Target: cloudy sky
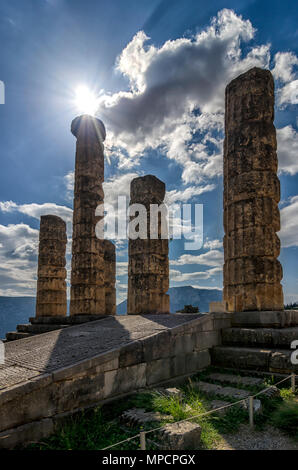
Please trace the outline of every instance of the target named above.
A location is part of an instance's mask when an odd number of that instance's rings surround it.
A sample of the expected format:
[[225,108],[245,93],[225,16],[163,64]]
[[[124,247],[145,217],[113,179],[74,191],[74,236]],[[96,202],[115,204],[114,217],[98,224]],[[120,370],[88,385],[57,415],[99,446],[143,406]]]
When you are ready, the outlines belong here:
[[[70,131],[70,123],[77,113],[74,98],[77,85],[86,85],[99,97],[98,114],[107,127],[105,181],[105,197],[108,202],[115,202],[117,194],[128,195],[131,178],[149,173],[156,175],[167,184],[167,199],[173,203],[199,203],[204,205],[204,246],[198,251],[185,251],[183,241],[175,240],[170,243],[171,286],[187,285],[222,288],[222,160],[224,89],[229,81],[253,66],[269,68],[274,75],[276,87],[276,121],[281,189],[282,249],[280,258],[284,269],[283,283],[286,301],[298,300],[298,159],[297,114],[298,92],[297,8],[292,0],[277,1],[239,0],[205,2],[197,0],[32,0],[0,0],[0,78],[5,84],[6,105],[0,105],[0,295],[35,295],[39,216],[53,212],[68,221],[68,231],[71,238],[72,196],[75,140]],[[126,297],[127,243],[117,242],[118,275],[117,280],[118,302]]]

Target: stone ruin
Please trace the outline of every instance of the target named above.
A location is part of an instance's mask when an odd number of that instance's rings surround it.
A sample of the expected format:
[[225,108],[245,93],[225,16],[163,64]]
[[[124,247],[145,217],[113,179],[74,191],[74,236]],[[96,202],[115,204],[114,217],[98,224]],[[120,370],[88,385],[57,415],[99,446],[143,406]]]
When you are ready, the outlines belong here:
[[67,312],[66,279],[66,257],[65,259],[67,241],[66,230],[66,223],[60,217],[53,215],[43,215],[40,221],[39,244],[38,271],[38,275],[36,301],[36,317],[49,316],[65,316]]
[[130,205],[137,204],[142,204],[147,209],[147,228],[146,239],[139,238],[134,240],[129,238],[128,296],[127,301],[127,314],[134,314],[159,313],[169,313],[170,308],[169,303],[169,295],[165,293],[169,290],[169,271],[168,248],[168,239],[161,239],[161,217],[158,218],[156,239],[150,239],[150,205],[155,204],[159,205],[162,204],[165,196],[165,184],[153,175],[148,175],[133,179],[131,183],[130,194]]
[[[76,173],[77,193],[76,243],[74,252],[86,262],[83,266],[73,263],[81,280],[85,269],[87,281],[98,279],[93,275],[99,269],[101,286],[100,301],[109,317],[93,324],[81,325],[60,335],[60,331],[13,345],[6,345],[7,363],[3,366],[0,378],[1,400],[0,447],[11,448],[24,442],[38,441],[52,434],[63,417],[83,408],[89,408],[133,392],[180,381],[211,366],[229,369],[229,374],[206,374],[203,380],[189,383],[194,389],[224,401],[213,400],[210,406],[217,408],[233,401],[251,396],[251,386],[261,385],[259,375],[298,374],[298,365],[292,361],[291,342],[297,339],[298,311],[283,311],[281,282],[282,272],[278,261],[279,243],[276,233],[279,228],[277,163],[276,156],[275,130],[273,124],[273,82],[270,72],[253,68],[230,83],[227,88],[226,103],[226,132],[224,162],[225,255],[224,296],[230,312],[201,315],[140,315],[136,320],[131,316],[112,318],[115,301],[115,247],[111,242],[102,240],[99,252],[94,251],[93,232],[97,218],[83,218],[81,209],[90,207],[85,202],[84,180],[92,201],[102,201],[97,181]],[[82,305],[90,300],[88,284],[76,284],[75,297],[81,310],[66,318],[65,261],[66,231],[64,222],[56,216],[45,216],[41,218],[38,272],[37,316],[30,319],[32,325],[18,325],[18,334],[36,334],[77,322],[89,321],[93,315],[84,312]],[[128,313],[168,312],[168,240],[160,237],[161,227],[158,223],[158,238],[129,240],[129,272]],[[160,439],[166,449],[195,448],[200,438],[200,427],[192,424],[170,423],[162,429]],[[148,175],[131,181],[131,203],[161,204],[165,194],[165,185],[154,176]],[[84,144],[84,153],[77,159],[90,161],[99,149],[92,129],[93,145]],[[125,415],[129,422],[149,421],[160,417],[139,411]],[[279,388],[273,387],[265,392],[268,399],[279,396]],[[262,412],[258,398],[253,403],[256,412]],[[247,377],[239,376],[240,371],[250,370]],[[99,283],[91,286],[96,294]],[[90,301],[89,312],[93,311],[94,304]]]
[[[278,206],[280,195],[280,184],[277,175],[276,133],[274,125],[274,81],[269,70],[254,68],[232,80],[226,89],[224,159],[224,303],[212,303],[212,311],[242,312],[283,311],[282,268],[278,258],[280,251],[280,243],[277,233],[280,229],[280,216]],[[104,214],[96,215],[95,211],[98,206],[104,207],[104,194],[102,186],[104,179],[104,153],[105,127],[99,119],[86,115],[74,118],[70,130],[77,139],[76,148],[71,286],[70,317],[66,317],[65,254],[66,239],[64,222],[54,216],[42,216],[41,221],[37,292],[36,317],[31,322],[47,321],[66,324],[87,321],[116,313],[115,266],[115,247],[112,242],[98,237],[95,230]],[[161,223],[159,218],[157,236],[152,240],[149,235],[150,225],[148,217],[147,230],[147,238],[129,239],[128,295],[127,314],[169,313],[169,297],[167,293],[169,286],[168,240],[161,237]],[[162,205],[165,195],[165,184],[153,175],[136,178],[131,182],[131,205],[138,203],[146,207],[148,216],[150,204]],[[103,230],[103,223],[98,230]]]
[[226,88],[225,109],[224,174],[224,252],[225,256],[224,271],[224,299],[230,312],[273,310],[280,310],[284,308],[282,287],[280,282],[282,278],[282,268],[278,258],[280,251],[280,241],[276,233],[280,230],[280,216],[278,206],[280,198],[280,184],[277,175],[278,163],[276,149],[276,131],[273,123],[274,117],[274,82],[270,71],[257,68],[253,68],[232,81]]
[[104,246],[103,239],[97,238],[95,230],[96,225],[102,217],[95,216],[96,207],[104,202],[104,194],[102,186],[104,179],[104,155],[103,142],[105,138],[105,129],[103,124],[99,119],[83,115],[74,119],[71,126],[71,131],[77,139],[76,146],[75,174],[73,220],[71,287],[70,315],[85,314],[105,314],[105,275]]

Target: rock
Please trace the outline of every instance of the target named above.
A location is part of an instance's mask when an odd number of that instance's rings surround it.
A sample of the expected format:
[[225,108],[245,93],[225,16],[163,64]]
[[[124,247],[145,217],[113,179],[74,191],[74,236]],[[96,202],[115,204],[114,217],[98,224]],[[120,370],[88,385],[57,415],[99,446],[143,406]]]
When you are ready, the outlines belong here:
[[169,415],[164,415],[158,412],[146,412],[145,409],[133,408],[134,409],[126,410],[121,416],[121,421],[125,423],[128,426],[134,426],[132,427],[142,426],[145,424],[153,422],[159,422],[165,419],[169,419]]
[[225,260],[224,269],[224,300],[228,305],[228,311],[235,312],[269,310],[283,310],[283,293],[281,284],[282,268],[278,258],[280,251],[280,241],[276,233],[280,230],[280,216],[278,206],[280,198],[280,183],[277,176],[276,131],[273,123],[274,115],[274,80],[269,70],[263,70],[255,67],[230,82],[226,89],[224,160],[224,228],[225,232],[224,243]]
[[[163,228],[165,228],[165,217],[161,216],[155,224],[153,217],[150,211],[150,205],[156,205],[160,206],[163,202],[165,195],[165,184],[153,175],[147,175],[133,179],[131,183],[130,200],[130,205],[137,204],[142,204],[147,212],[143,214],[139,214],[135,217],[131,216],[130,227],[133,222],[137,225],[136,220],[142,218],[144,223],[147,224],[146,233],[142,234],[143,238],[133,239],[130,231],[129,247],[128,290],[127,307],[127,314],[169,313],[169,297],[166,293],[169,288],[169,271],[168,248],[168,239],[161,238]],[[155,238],[150,230],[152,226],[156,229]]]
[[189,421],[184,422],[172,423],[166,425],[160,432],[161,437],[160,439],[163,449],[168,450],[192,450],[197,449],[200,445],[201,427],[196,423]]
[[210,403],[210,409],[215,410],[221,408],[223,409],[221,409],[216,412],[220,415],[225,415],[231,407],[229,407],[223,408],[221,407],[224,407],[230,404],[229,402],[220,400],[212,400]]

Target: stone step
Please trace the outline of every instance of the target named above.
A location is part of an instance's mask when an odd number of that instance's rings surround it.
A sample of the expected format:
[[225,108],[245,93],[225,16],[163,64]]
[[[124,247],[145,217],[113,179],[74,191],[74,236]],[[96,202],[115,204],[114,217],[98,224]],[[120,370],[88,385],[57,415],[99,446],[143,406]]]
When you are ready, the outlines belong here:
[[52,331],[69,327],[69,325],[57,324],[19,324],[21,325],[17,325],[17,331],[20,332],[35,334],[40,334]]
[[194,390],[197,390],[209,396],[214,396],[228,399],[233,400],[239,400],[248,398],[251,394],[251,392],[246,390],[234,388],[235,387],[226,387],[203,381],[196,381],[198,382],[193,382],[193,386]]
[[289,327],[298,326],[298,310],[286,310],[282,311],[261,311],[239,312],[232,314],[232,326],[239,327],[264,328],[285,328]]
[[264,378],[243,376],[225,373],[210,373],[206,378],[206,380],[210,380],[218,382],[222,384],[229,384],[244,387],[256,387],[260,390],[262,389],[266,390],[263,395],[269,398],[278,397],[280,396],[280,392],[277,387],[273,386],[267,390],[266,389],[269,387],[265,384]]
[[[212,400],[210,403],[210,409],[217,410],[219,410],[216,412],[220,415],[224,415],[231,410],[232,407],[226,407],[230,402],[225,401],[221,400]],[[254,407],[254,413],[258,414],[262,413],[262,404],[260,400],[255,398],[253,401]],[[239,406],[246,410],[248,409],[248,405],[247,401],[246,401],[234,406]]]
[[158,412],[146,412],[145,409],[139,408],[133,408],[123,412],[120,419],[126,426],[133,427],[139,427],[149,423],[158,422],[162,421],[164,419],[169,419],[169,415],[164,415]]
[[48,316],[34,317],[30,317],[29,320],[31,324],[66,324],[71,325],[82,324],[87,322],[101,320],[105,318],[109,317],[109,315],[101,315],[91,314],[93,315],[85,314],[80,315],[66,316]]
[[220,367],[248,370],[252,370],[286,374],[293,372],[298,373],[298,365],[293,365],[291,362],[291,355],[293,351],[289,350],[285,350],[264,348],[258,348],[223,346],[218,346],[211,349],[211,357],[212,365]]
[[16,331],[12,332],[7,332],[6,335],[6,340],[9,341],[13,341],[30,337],[32,334],[24,332],[19,332]]
[[261,378],[242,376],[230,374],[222,373],[212,373],[208,375],[207,379],[222,383],[223,384],[229,384],[236,385],[244,387],[246,386],[250,387],[254,387],[256,386],[258,387],[264,384],[264,380]]
[[281,329],[271,328],[255,328],[233,327],[222,330],[222,340],[224,345],[235,345],[256,347],[261,346],[290,349],[292,341],[297,340],[298,338],[298,327],[285,328]]

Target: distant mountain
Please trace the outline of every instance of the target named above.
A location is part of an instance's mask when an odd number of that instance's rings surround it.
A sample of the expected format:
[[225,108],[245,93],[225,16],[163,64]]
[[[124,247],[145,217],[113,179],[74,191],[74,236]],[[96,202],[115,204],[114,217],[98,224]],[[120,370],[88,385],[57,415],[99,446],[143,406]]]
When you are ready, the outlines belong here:
[[28,323],[29,317],[35,316],[35,297],[5,297],[0,296],[0,339],[5,338],[5,334],[9,331],[14,331],[17,324]]
[[[0,339],[5,338],[5,334],[9,331],[15,331],[17,324],[28,323],[29,317],[35,316],[35,297],[0,297]],[[222,300],[222,292],[217,289],[210,289],[194,288],[190,286],[183,286],[181,287],[174,287],[169,289],[170,299],[170,308],[172,313],[174,313],[188,304],[199,307],[200,312],[208,312],[209,308],[209,302],[214,301]],[[124,315],[126,312],[127,305],[125,300],[117,306],[117,314]]]
[[[209,303],[212,301],[222,301],[222,291],[217,289],[210,289],[196,288],[189,286],[184,286],[180,287],[174,287],[170,288],[168,292],[170,296],[170,309],[173,314],[178,310],[182,309],[186,304],[199,307],[201,313],[209,311]],[[126,313],[127,307],[127,301],[125,300],[117,306],[117,314],[122,315]]]

